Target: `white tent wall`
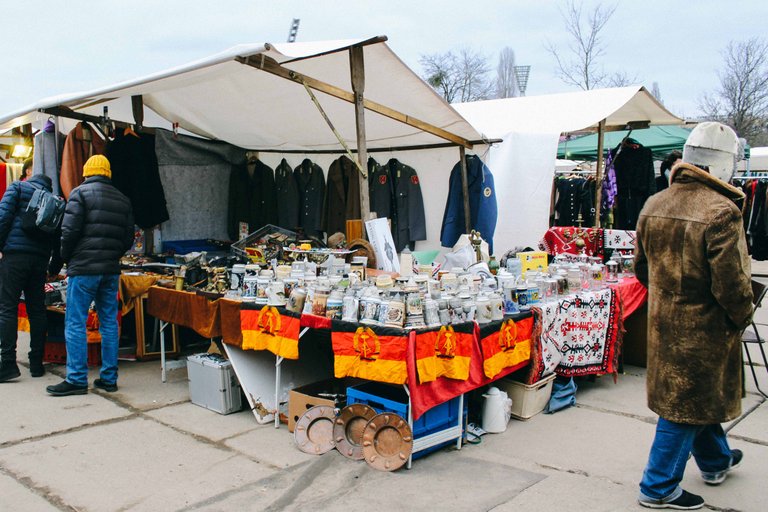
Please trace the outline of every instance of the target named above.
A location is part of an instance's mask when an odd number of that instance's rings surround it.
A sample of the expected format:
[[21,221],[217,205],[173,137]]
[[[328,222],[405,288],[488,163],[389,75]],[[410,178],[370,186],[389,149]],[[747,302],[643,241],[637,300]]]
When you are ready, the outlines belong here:
[[526,246],[536,248],[538,243],[548,228],[549,214],[554,168],[553,155],[556,154],[559,134],[520,133],[512,132],[502,137],[503,143],[493,145],[484,160],[493,174],[497,198],[498,218],[494,240],[494,249],[498,257],[508,250],[514,247]]

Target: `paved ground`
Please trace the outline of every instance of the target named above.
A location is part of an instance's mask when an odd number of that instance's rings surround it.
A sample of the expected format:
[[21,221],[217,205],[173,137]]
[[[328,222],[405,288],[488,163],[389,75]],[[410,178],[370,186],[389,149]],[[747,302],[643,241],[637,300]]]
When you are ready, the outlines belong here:
[[[481,444],[440,451],[414,462],[413,469],[387,473],[372,470],[364,463],[348,461],[335,452],[319,457],[299,453],[286,429],[257,424],[249,411],[223,416],[190,404],[185,370],[171,371],[168,384],[160,384],[158,362],[120,363],[120,392],[112,394],[94,391],[85,396],[55,398],[45,395],[44,386],[58,382],[64,367],[48,366],[51,373],[40,379],[31,379],[25,366],[21,380],[0,385],[0,510],[24,511],[221,510],[425,510],[506,512],[523,510],[628,511],[645,510],[635,504],[638,483],[654,433],[655,416],[645,405],[645,370],[629,366],[616,384],[609,377],[581,383],[576,407],[551,415],[539,415],[525,422],[513,421],[505,433],[485,435]],[[706,498],[711,511],[765,511],[765,476],[768,471],[768,409],[749,376],[743,417],[729,425],[732,445],[745,451],[744,464],[720,487],[704,486],[693,462],[689,463],[683,487]],[[768,370],[759,367],[760,385],[768,391]],[[768,311],[757,316],[768,334]],[[27,337],[21,336],[20,353],[26,353]]]

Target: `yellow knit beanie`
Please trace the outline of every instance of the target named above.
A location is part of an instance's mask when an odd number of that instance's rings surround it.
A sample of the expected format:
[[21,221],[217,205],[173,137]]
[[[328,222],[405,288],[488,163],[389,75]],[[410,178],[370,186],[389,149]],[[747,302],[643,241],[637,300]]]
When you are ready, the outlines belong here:
[[83,177],[86,178],[92,176],[105,176],[111,179],[111,170],[110,163],[106,157],[102,155],[94,155],[89,158],[84,165],[83,170]]

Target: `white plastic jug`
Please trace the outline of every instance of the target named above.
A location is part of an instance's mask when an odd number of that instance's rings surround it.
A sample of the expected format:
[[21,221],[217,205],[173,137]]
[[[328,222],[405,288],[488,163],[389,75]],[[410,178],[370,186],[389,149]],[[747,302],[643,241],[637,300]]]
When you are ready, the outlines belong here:
[[482,429],[490,433],[501,433],[505,431],[511,416],[512,401],[506,392],[502,391],[495,387],[490,387],[487,392],[483,396],[485,400],[482,413]]

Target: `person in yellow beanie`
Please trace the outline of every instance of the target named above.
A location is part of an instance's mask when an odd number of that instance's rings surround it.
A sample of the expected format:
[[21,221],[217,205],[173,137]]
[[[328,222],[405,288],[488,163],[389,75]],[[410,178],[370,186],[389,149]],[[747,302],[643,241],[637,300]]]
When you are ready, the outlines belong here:
[[111,168],[109,160],[104,155],[94,155],[87,160],[83,168],[83,177],[86,178],[93,176],[104,176],[111,179]]
[[95,301],[100,324],[102,362],[100,377],[94,381],[94,386],[108,392],[116,391],[118,372],[117,362],[118,350],[117,298],[120,270],[119,260],[132,245],[134,237],[134,223],[130,200],[112,184],[110,163],[104,155],[94,155],[87,160],[83,168],[84,182],[71,191],[62,224],[61,257],[67,264],[68,285],[65,330],[67,357],[67,373],[65,381],[45,388],[54,397],[87,393],[88,383],[86,321],[90,304]]

